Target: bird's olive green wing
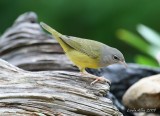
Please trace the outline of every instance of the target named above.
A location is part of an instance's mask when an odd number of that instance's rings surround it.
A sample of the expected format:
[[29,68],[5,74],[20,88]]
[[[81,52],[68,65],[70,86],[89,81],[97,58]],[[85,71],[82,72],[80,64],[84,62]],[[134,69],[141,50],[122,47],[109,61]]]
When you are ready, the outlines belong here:
[[64,35],[60,37],[64,42],[76,50],[87,55],[92,58],[97,58],[99,57],[101,53],[101,48],[105,45],[101,43],[96,41],[86,39],[76,38],[78,37],[66,36]]

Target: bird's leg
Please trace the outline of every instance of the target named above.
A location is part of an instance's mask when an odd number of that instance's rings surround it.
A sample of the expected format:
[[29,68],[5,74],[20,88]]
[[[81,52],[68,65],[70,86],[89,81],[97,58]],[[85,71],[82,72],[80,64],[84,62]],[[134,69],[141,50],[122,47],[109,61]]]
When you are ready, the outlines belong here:
[[89,73],[85,71],[85,68],[81,68],[79,67],[80,72],[82,76],[88,75]]
[[81,69],[80,72],[83,76],[96,76],[89,73],[84,69]]
[[97,82],[99,81],[106,82],[110,84],[112,83],[107,79],[103,77],[99,77],[91,74],[86,71],[85,68],[78,68],[80,69],[80,73],[84,76],[89,76],[95,78],[95,79],[92,83],[91,81],[91,85],[93,85]]

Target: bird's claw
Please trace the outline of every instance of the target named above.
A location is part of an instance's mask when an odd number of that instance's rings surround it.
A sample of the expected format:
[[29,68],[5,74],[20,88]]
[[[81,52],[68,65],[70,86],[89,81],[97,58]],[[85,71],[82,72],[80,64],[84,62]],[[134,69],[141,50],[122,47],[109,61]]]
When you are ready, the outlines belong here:
[[96,77],[96,78],[93,82],[92,81],[90,85],[94,85],[95,83],[99,81],[106,82],[110,85],[111,85],[111,84],[110,80],[107,79],[103,77]]

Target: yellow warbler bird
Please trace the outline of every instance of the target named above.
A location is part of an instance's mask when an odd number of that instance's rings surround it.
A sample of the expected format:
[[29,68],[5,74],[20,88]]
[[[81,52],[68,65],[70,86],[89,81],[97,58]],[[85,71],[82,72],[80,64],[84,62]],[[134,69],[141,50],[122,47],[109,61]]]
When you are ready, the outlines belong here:
[[126,66],[125,60],[123,54],[118,50],[117,49],[104,44],[93,40],[78,38],[79,37],[67,36],[62,34],[53,29],[45,23],[41,22],[41,26],[46,30],[51,33],[54,37],[59,43],[68,57],[79,69],[81,73],[92,76],[96,78],[91,84],[93,84],[98,81],[106,81],[110,83],[111,82],[103,77],[98,77],[90,74],[85,71],[85,68],[92,68],[96,69],[102,67],[103,67],[116,63],[120,63],[125,65]]

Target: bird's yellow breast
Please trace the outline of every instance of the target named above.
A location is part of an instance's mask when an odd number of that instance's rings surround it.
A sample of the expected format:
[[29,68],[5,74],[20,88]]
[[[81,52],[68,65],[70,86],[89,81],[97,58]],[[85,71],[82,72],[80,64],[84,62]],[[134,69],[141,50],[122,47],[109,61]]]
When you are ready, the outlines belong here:
[[73,49],[68,51],[67,50],[66,54],[73,63],[77,66],[83,68],[99,68],[99,60],[98,59],[94,59],[85,54]]

